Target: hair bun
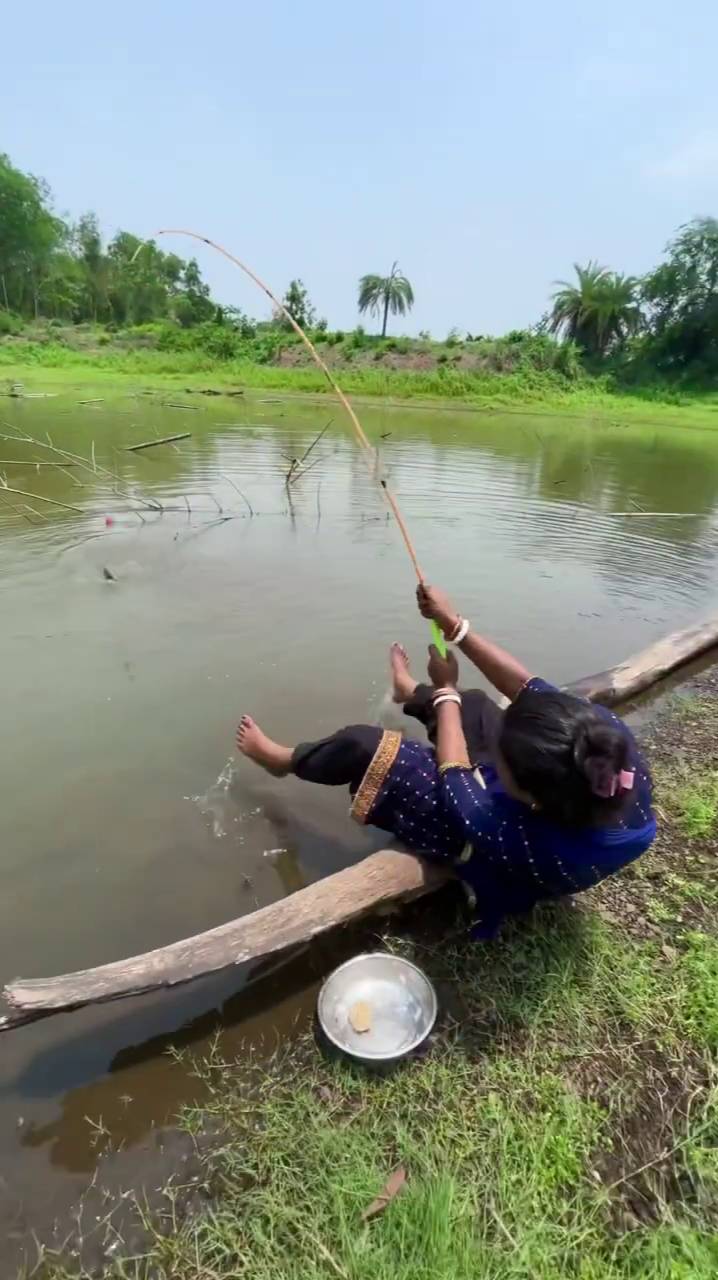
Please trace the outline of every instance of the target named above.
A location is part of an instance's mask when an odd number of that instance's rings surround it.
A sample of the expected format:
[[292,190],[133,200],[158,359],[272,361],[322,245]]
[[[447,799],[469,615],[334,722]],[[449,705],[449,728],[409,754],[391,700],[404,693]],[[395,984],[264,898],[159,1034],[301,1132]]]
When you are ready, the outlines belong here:
[[574,748],[574,757],[578,766],[582,767],[587,758],[604,758],[618,769],[623,763],[625,752],[625,737],[618,730],[602,722],[595,723],[587,722],[577,732]]
[[587,722],[578,730],[574,746],[574,757],[577,767],[587,780],[593,794],[602,798],[610,798],[616,794],[618,783],[618,775],[625,765],[627,756],[627,745],[625,737],[619,730],[602,722]]

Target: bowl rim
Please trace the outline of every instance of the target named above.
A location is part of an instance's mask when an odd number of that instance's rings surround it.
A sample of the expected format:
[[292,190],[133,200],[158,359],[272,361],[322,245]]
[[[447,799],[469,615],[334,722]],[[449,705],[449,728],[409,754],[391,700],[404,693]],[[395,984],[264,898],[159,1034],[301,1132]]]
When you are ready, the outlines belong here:
[[[415,963],[389,951],[374,951],[361,953],[348,959],[331,971],[323,981],[317,999],[317,1016],[322,1032],[334,1046],[349,1057],[362,1061],[397,1061],[407,1056],[422,1044],[427,1039],[434,1027],[438,1013],[438,998],[433,984],[425,972]],[[329,984],[342,972],[355,966],[358,962],[373,959],[394,960],[414,971],[422,980],[428,990],[431,1000],[427,1025],[424,1031],[413,1039],[409,1045],[394,1053],[362,1051],[352,1048],[336,1037],[328,1027],[322,1013],[322,1006]]]

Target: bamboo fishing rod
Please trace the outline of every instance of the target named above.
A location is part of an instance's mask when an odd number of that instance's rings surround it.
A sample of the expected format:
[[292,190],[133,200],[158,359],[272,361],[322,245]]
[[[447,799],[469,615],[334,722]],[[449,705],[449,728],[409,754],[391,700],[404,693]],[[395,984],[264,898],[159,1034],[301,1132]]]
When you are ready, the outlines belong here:
[[[188,229],[161,229],[156,235],[177,235],[190,237],[214,249],[245,273],[265,294],[286,319],[303,342],[347,413],[360,446],[371,464],[370,468],[382,490],[400,531],[418,581],[422,585],[425,580],[420,567],[414,546],[399,506],[385,479],[381,478],[376,470],[377,456],[374,448],[366,435],[352,406],[304,330],[262,279],[248,266],[224,247],[206,236]],[[439,642],[435,634],[435,642]]]

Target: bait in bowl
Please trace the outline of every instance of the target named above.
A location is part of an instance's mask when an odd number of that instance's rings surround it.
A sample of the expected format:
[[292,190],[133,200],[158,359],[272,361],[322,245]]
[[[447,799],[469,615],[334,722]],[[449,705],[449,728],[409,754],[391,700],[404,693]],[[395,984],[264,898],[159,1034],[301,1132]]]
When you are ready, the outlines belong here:
[[317,1012],[320,1026],[329,1041],[338,1049],[358,1061],[377,1064],[397,1061],[415,1051],[429,1036],[437,1015],[437,997],[431,982],[418,967],[403,958],[385,953],[370,953],[354,957],[339,967],[326,979],[319,994]]

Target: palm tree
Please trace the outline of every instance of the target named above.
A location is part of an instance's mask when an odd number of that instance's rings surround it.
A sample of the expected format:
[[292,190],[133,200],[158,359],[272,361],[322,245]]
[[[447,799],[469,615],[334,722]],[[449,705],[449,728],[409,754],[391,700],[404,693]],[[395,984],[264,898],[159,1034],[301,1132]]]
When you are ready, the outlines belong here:
[[592,260],[584,267],[574,263],[578,284],[561,281],[556,282],[561,287],[553,294],[553,305],[549,320],[549,329],[576,343],[589,355],[604,356],[610,348],[619,344],[641,327],[642,315],[636,300],[639,283],[635,278],[612,272]]
[[389,276],[384,277],[374,274],[363,275],[359,282],[358,306],[361,314],[368,310],[377,317],[383,310],[382,337],[386,337],[388,315],[390,311],[394,315],[404,315],[412,308],[414,301],[413,289],[409,281],[398,269],[398,263],[394,261]]

